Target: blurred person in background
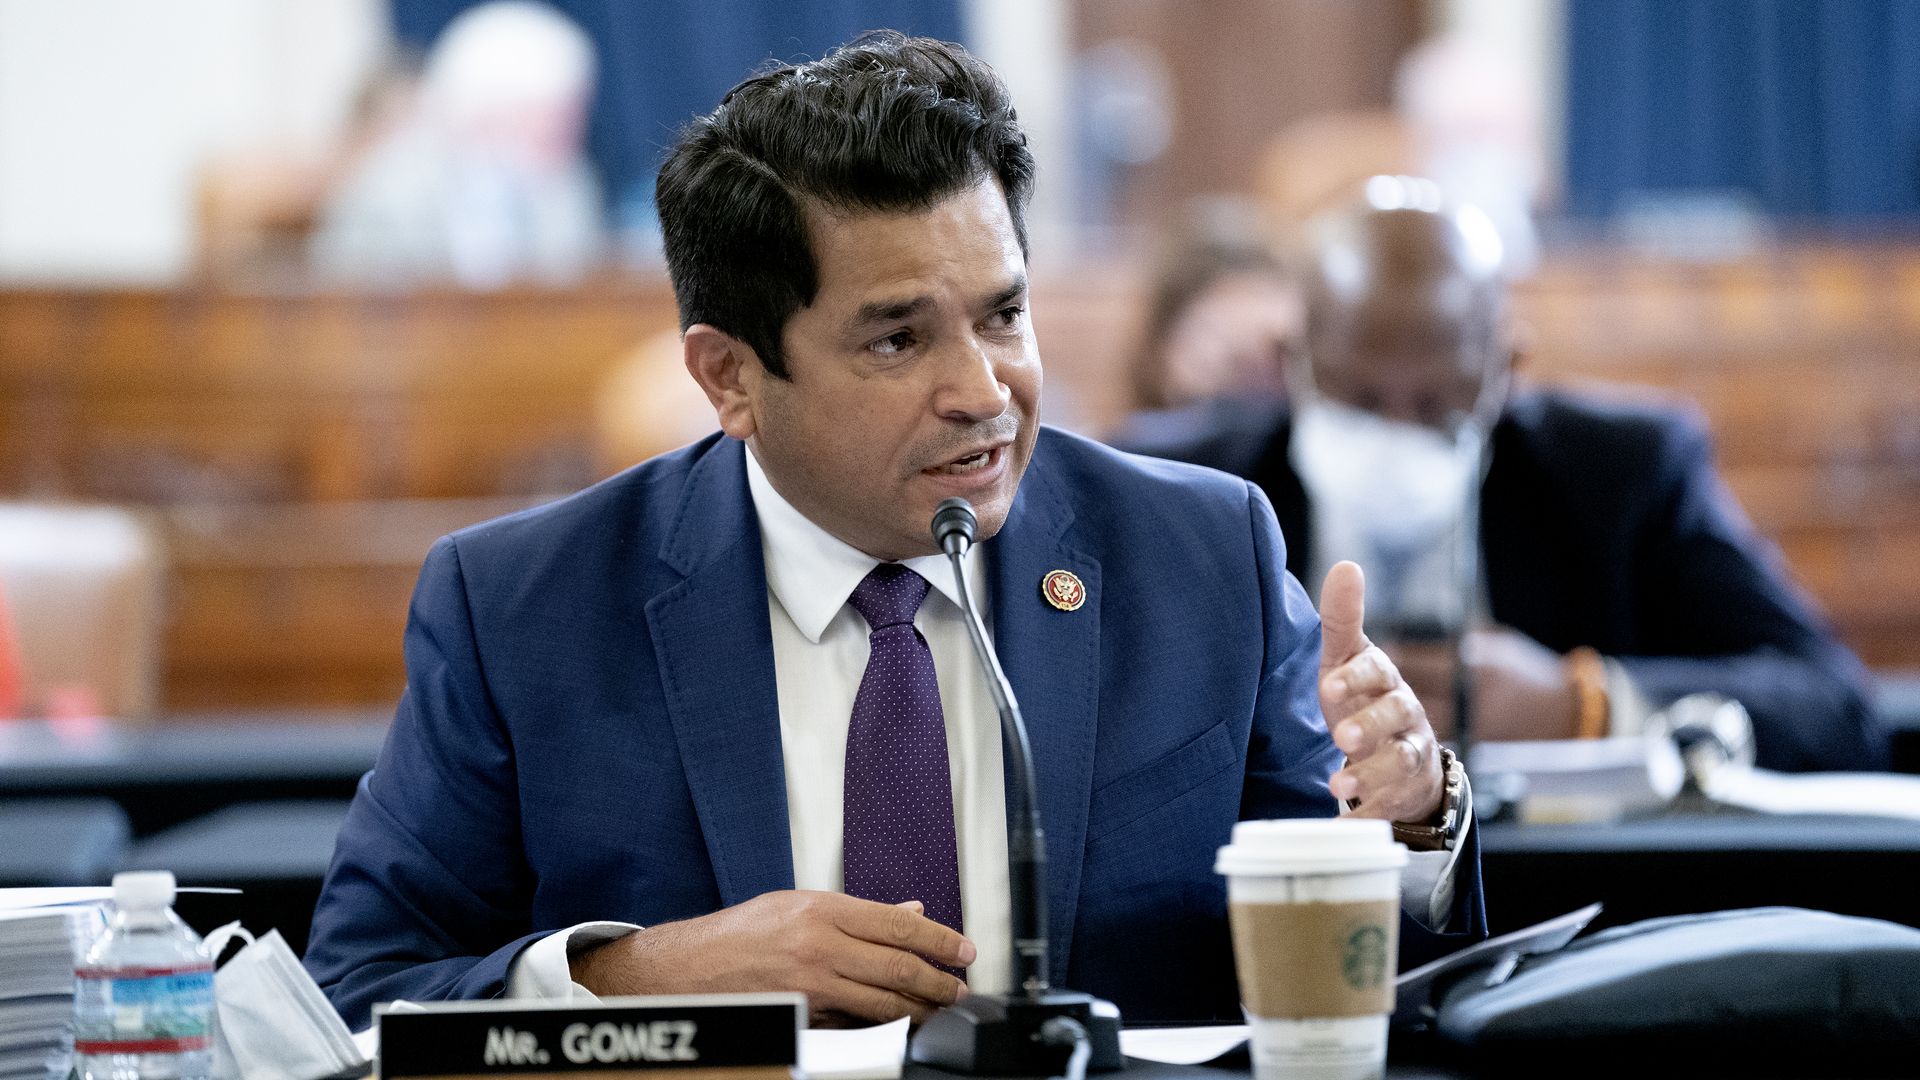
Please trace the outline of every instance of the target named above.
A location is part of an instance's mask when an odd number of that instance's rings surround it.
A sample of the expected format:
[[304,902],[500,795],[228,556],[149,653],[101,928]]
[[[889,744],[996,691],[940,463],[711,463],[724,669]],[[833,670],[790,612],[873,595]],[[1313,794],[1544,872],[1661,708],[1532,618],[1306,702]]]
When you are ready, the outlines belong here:
[[7,609],[4,589],[0,589],[0,720],[21,717],[24,712],[24,690],[22,670],[11,619]]
[[1504,247],[1493,223],[1475,208],[1446,205],[1428,181],[1377,176],[1362,203],[1319,218],[1309,226],[1306,263],[1307,354],[1291,375],[1292,401],[1254,412],[1196,414],[1189,429],[1130,443],[1132,449],[1220,468],[1257,482],[1272,500],[1286,537],[1289,569],[1306,582],[1336,559],[1357,558],[1370,576],[1369,630],[1402,639],[1393,653],[1444,733],[1452,724],[1445,691],[1458,665],[1467,675],[1475,737],[1498,740],[1634,734],[1644,729],[1654,709],[1694,692],[1716,692],[1745,705],[1759,766],[1792,770],[1885,768],[1888,748],[1863,691],[1863,669],[1826,629],[1741,514],[1713,468],[1708,435],[1692,412],[1613,403],[1560,391],[1516,388],[1519,351],[1508,314]]
[[681,335],[673,328],[653,334],[623,356],[596,389],[594,405],[595,464],[599,476],[610,476],[635,464],[707,436],[719,428],[709,402],[699,384],[687,377]]
[[165,614],[166,550],[147,515],[118,506],[0,500],[0,628],[0,713],[57,719],[111,717],[137,719],[153,715],[158,704]]
[[1224,222],[1190,228],[1174,240],[1155,275],[1142,340],[1131,367],[1134,403],[1142,409],[1164,410],[1223,400],[1278,400],[1285,396],[1286,357],[1298,348],[1305,327],[1299,286],[1275,250],[1250,229],[1233,228]]
[[200,169],[196,189],[197,272],[216,279],[243,279],[303,268],[327,203],[374,149],[390,140],[414,116],[420,76],[420,57],[400,50],[369,71],[353,95],[339,139],[319,151],[272,141],[215,155]]
[[496,288],[521,279],[551,284],[576,280],[594,266],[604,245],[601,192],[583,152],[583,131],[597,68],[592,42],[579,27],[551,7],[525,0],[502,0],[469,9],[450,24],[425,61],[422,83],[410,116],[370,148],[328,202],[314,244],[315,266],[327,278],[387,285],[442,281],[474,288]]

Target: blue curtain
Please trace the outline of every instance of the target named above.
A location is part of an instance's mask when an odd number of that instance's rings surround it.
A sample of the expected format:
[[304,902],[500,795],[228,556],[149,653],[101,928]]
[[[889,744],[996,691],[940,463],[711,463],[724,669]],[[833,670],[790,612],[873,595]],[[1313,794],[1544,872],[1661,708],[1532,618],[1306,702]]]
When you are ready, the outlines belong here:
[[[784,61],[814,58],[869,29],[884,28],[960,41],[960,0],[548,0],[579,23],[597,43],[601,64],[598,92],[589,123],[589,150],[602,176],[612,208],[622,224],[644,226],[650,213],[653,179],[661,159],[682,123],[715,107],[726,91],[771,59]],[[452,19],[479,0],[391,0],[395,35],[403,44],[424,52]]]
[[1570,0],[1567,9],[1567,171],[1569,211],[1582,216],[1604,216],[1616,210],[1624,198],[1646,191],[1741,191],[1770,214],[1800,218],[1868,218],[1920,213],[1920,3],[1913,0]]

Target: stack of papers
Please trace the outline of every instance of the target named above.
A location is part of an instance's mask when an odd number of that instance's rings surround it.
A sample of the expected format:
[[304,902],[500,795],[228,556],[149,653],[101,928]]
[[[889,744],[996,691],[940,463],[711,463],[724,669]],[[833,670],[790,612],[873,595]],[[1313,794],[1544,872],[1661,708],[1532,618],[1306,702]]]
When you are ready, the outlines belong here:
[[1471,769],[1477,785],[1496,775],[1521,779],[1520,818],[1529,823],[1570,823],[1611,821],[1666,808],[1683,788],[1685,768],[1671,738],[1662,732],[1643,735],[1596,739],[1478,742],[1472,749]]
[[810,1080],[895,1080],[902,1075],[908,1037],[908,1019],[903,1017],[893,1022],[865,1028],[847,1029],[807,1029],[801,1033],[799,1052],[801,1073]]
[[1767,813],[1887,817],[1920,819],[1920,777],[1890,774],[1858,773],[1812,773],[1788,774],[1729,764],[1715,769],[1706,777],[1705,792],[1714,802]]
[[1193,1066],[1214,1063],[1243,1048],[1249,1040],[1249,1027],[1242,1025],[1123,1029],[1119,1036],[1125,1057],[1181,1066]]
[[75,962],[105,924],[99,906],[91,904],[50,907],[8,907],[0,889],[0,1080],[45,1080],[66,1075],[71,1058]]

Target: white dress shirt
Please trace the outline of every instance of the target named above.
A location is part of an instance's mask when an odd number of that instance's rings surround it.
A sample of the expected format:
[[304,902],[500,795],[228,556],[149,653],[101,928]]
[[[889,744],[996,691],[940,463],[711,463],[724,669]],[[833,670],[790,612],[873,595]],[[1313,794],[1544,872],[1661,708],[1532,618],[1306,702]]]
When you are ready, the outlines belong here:
[[[751,451],[746,456],[749,489],[759,520],[766,573],[795,885],[798,889],[840,891],[842,884],[842,823],[845,752],[852,707],[869,658],[869,627],[847,602],[854,588],[879,563],[813,523],[779,495]],[[974,992],[1006,993],[1011,980],[1011,920],[1002,745],[997,713],[972,652],[949,563],[942,555],[904,561],[933,585],[914,620],[933,655],[946,729],[955,812],[964,932],[979,950],[967,979]],[[639,928],[627,922],[586,922],[532,944],[516,961],[508,979],[509,997],[565,998],[591,995],[570,977],[570,956]],[[1429,927],[1443,928],[1453,900],[1453,852],[1415,853],[1403,876],[1403,906]],[[966,556],[973,603],[990,625],[981,545]]]
[[[751,453],[746,468],[763,538],[796,888],[841,891],[842,883],[844,763],[852,708],[870,656],[869,625],[847,602],[854,589],[880,562],[841,541],[805,517],[778,494]],[[997,713],[973,653],[949,560],[936,554],[903,562],[932,585],[914,620],[934,660],[946,730],[958,850],[963,930],[979,951],[968,971],[969,986],[983,992],[1005,992],[1011,980],[1011,912],[1001,734]],[[987,613],[982,548],[976,545],[965,558],[975,610]]]

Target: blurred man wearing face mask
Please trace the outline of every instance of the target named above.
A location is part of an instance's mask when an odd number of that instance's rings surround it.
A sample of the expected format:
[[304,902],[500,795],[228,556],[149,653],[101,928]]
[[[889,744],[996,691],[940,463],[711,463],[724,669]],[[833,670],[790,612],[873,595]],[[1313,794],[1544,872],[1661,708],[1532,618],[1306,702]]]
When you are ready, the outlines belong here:
[[1863,693],[1859,661],[1835,641],[1736,508],[1714,470],[1700,419],[1688,412],[1624,405],[1558,391],[1516,389],[1501,242],[1488,219],[1470,207],[1448,207],[1426,181],[1376,176],[1361,203],[1310,224],[1307,258],[1308,357],[1291,371],[1291,402],[1259,413],[1215,410],[1137,450],[1220,468],[1255,481],[1270,495],[1287,539],[1290,566],[1304,581],[1335,559],[1355,558],[1369,573],[1372,625],[1428,705],[1438,731],[1453,727],[1446,706],[1457,660],[1464,672],[1474,738],[1494,740],[1636,734],[1655,710],[1687,694],[1714,691],[1746,706],[1759,766],[1789,770],[1884,769],[1887,747]]

